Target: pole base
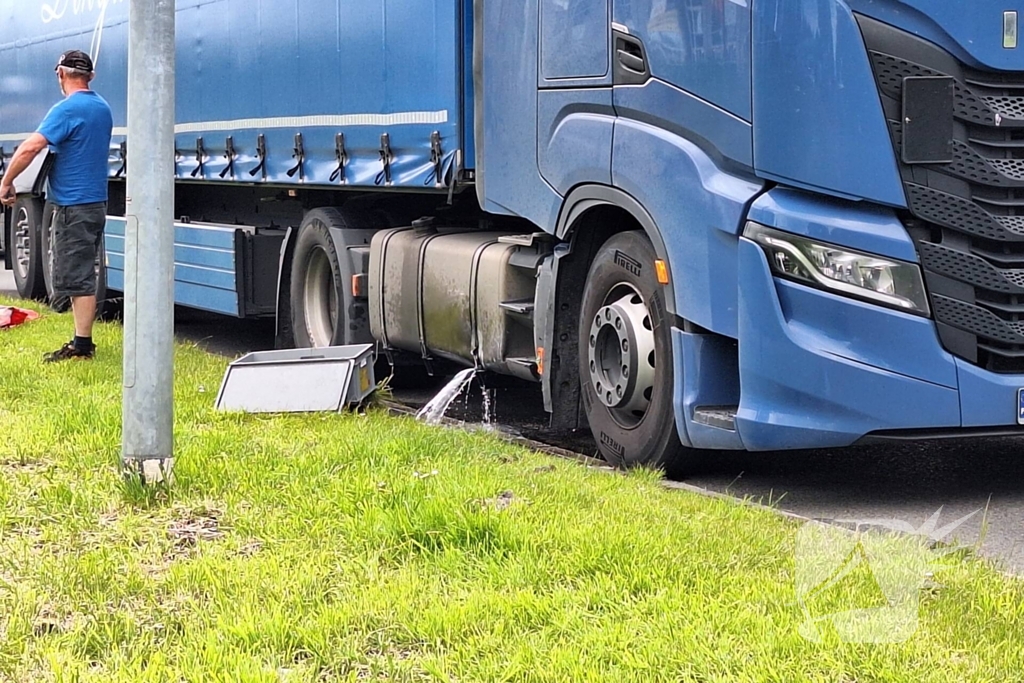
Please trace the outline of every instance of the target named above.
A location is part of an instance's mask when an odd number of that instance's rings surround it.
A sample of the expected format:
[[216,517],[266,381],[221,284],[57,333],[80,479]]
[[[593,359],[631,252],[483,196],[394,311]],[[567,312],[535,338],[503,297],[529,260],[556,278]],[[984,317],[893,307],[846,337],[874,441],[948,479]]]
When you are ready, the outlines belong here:
[[146,459],[126,458],[122,459],[122,472],[125,477],[139,480],[144,485],[172,485],[174,480],[173,473],[174,457],[169,458],[152,458]]

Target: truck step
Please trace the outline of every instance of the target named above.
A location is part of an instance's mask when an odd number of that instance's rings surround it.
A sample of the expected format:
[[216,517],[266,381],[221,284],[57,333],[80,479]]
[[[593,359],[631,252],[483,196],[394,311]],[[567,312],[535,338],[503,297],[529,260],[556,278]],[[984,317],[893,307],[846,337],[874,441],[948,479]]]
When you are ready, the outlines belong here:
[[735,416],[738,410],[738,406],[707,406],[695,408],[693,420],[696,423],[719,429],[730,431],[735,431]]
[[526,247],[531,247],[539,242],[552,241],[552,236],[544,232],[535,232],[535,233],[515,235],[504,235],[498,238],[499,243],[513,244]]
[[515,366],[534,374],[536,373],[537,365],[537,360],[534,358],[508,358],[507,363],[511,366]]
[[518,300],[503,302],[499,305],[503,310],[522,315],[530,315],[534,311],[535,303],[533,299],[525,299],[521,300]]

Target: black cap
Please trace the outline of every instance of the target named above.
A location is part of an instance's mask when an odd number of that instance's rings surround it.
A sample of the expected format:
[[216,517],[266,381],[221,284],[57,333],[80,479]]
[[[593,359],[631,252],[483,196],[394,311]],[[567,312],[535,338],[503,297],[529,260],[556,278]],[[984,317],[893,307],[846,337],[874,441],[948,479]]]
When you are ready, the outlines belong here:
[[55,68],[64,67],[86,72],[92,73],[94,68],[92,60],[89,55],[81,51],[76,50],[72,50],[61,55]]

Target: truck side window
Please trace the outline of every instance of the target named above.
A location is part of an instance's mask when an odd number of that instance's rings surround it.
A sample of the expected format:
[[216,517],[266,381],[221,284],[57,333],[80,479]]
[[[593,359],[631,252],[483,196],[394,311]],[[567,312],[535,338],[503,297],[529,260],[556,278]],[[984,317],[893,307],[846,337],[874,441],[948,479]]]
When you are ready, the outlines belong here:
[[601,77],[608,73],[609,30],[610,22],[608,0],[541,0],[542,46],[542,75],[546,79]]

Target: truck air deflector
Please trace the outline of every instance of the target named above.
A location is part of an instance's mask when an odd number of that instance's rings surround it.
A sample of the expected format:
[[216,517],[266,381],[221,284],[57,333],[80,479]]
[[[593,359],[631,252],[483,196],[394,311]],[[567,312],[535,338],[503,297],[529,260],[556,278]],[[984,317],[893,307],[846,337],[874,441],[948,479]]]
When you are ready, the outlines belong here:
[[753,4],[753,131],[755,171],[762,177],[842,197],[865,200],[895,207],[907,205],[864,43],[853,13],[840,0],[804,0],[797,11],[789,0],[756,0]]

